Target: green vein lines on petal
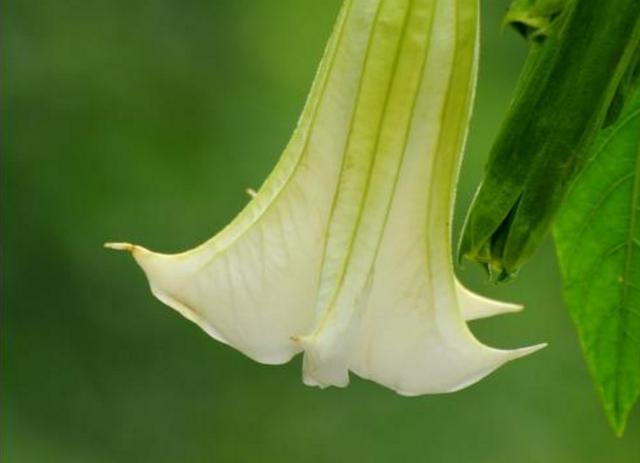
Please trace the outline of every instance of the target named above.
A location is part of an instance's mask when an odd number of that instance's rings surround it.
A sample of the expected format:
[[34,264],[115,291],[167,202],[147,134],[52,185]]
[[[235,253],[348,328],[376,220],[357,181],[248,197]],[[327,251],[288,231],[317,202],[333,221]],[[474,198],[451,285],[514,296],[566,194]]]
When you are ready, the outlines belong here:
[[279,163],[253,199],[229,226],[195,250],[175,255],[156,254],[137,246],[117,244],[110,247],[130,249],[147,276],[154,294],[215,337],[262,363],[282,363],[303,350],[305,384],[347,386],[350,371],[407,395],[453,391],[473,383],[506,362],[540,347],[501,351],[483,345],[470,333],[465,320],[520,310],[519,306],[486,299],[467,290],[456,279],[452,267],[450,222],[458,170],[470,116],[477,66],[477,0],[353,0],[344,3],[298,126]]

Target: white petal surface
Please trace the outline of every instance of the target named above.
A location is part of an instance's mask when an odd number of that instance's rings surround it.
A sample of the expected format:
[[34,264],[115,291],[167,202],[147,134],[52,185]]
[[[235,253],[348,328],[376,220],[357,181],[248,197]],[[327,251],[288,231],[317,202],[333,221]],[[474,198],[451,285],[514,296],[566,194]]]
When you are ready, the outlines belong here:
[[209,241],[190,251],[175,255],[152,253],[140,247],[132,247],[133,255],[146,274],[153,292],[159,299],[199,325],[215,339],[229,344],[257,361],[265,363],[284,363],[300,350],[300,346],[291,339],[293,335],[309,330],[313,321],[323,241],[340,169],[369,31],[375,5],[367,6],[365,2],[356,9],[346,5],[338,20],[298,126],[279,163],[255,197],[231,224]]
[[450,224],[458,167],[468,127],[477,70],[477,0],[354,0],[345,2],[299,124],[278,165],[250,203],[230,225],[212,239],[190,252],[174,255],[156,254],[137,246],[116,243],[109,246],[130,250],[147,275],[154,295],[217,338],[262,363],[282,363],[304,350],[304,382],[312,386],[348,385],[349,370],[407,395],[454,391],[477,381],[504,363],[539,348],[499,350],[481,344],[468,329],[465,320],[520,310],[519,306],[494,301],[467,291],[455,278],[452,265]]

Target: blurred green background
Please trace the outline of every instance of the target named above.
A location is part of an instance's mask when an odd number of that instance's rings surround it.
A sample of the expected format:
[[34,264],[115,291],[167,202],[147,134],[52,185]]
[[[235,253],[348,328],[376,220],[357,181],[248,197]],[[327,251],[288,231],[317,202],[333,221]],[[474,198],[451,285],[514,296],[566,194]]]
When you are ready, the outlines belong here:
[[[151,296],[143,275],[127,256],[102,250],[103,241],[124,239],[166,251],[184,250],[208,238],[230,220],[246,201],[245,186],[258,186],[273,165],[291,133],[339,6],[339,0],[25,0],[2,2],[0,40],[2,65],[1,206],[2,221],[1,422],[0,458],[2,462],[338,462],[356,459],[363,462],[640,462],[640,415],[633,412],[625,439],[616,439],[608,428],[560,297],[558,272],[549,242],[510,287],[488,287],[479,269],[469,266],[460,275],[475,290],[526,304],[525,313],[474,323],[472,328],[482,340],[503,348],[548,341],[548,349],[506,367],[474,386],[457,394],[405,398],[353,376],[349,389],[316,390],[302,386],[300,358],[280,368],[259,365],[212,339]],[[500,34],[500,19],[508,1],[482,1],[482,60],[477,102],[459,196],[456,231],[508,102],[526,51],[524,43],[510,31]]]

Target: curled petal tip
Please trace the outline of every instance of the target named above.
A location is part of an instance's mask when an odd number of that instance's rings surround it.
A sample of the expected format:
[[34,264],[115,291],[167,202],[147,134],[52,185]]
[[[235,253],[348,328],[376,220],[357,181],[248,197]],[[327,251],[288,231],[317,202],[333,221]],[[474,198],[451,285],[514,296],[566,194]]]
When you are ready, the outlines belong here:
[[501,302],[501,307],[500,312],[496,313],[497,314],[513,314],[521,312],[522,312],[525,308],[523,304],[506,302]]
[[107,242],[103,244],[104,248],[109,249],[121,251],[127,251],[131,252],[135,249],[135,245],[129,243],[121,242]]
[[298,335],[292,335],[294,336],[290,336],[290,340],[301,348],[305,348],[309,343],[309,338],[308,336]]
[[149,250],[141,246],[135,245],[130,243],[122,242],[108,242],[103,245],[106,249],[121,251],[125,251],[129,252],[136,258],[143,257],[141,256],[152,253]]
[[542,349],[549,345],[546,343],[540,343],[535,345],[534,345],[516,349],[512,350],[513,355],[513,359],[520,358],[529,355]]
[[525,309],[523,304],[515,303],[504,303],[504,313],[516,313],[521,312]]

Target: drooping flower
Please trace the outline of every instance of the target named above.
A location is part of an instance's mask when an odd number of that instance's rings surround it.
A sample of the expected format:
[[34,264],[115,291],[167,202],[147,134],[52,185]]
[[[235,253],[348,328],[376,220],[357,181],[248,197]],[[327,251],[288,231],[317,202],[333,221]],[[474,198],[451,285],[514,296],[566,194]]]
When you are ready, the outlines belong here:
[[506,362],[537,350],[539,346],[506,351],[483,346],[470,332],[465,320],[518,310],[519,306],[493,301],[469,292],[454,278],[450,225],[458,168],[469,121],[477,69],[477,0],[347,0],[342,8],[296,131],[274,170],[244,210],[216,236],[193,250],[173,255],[153,253],[142,247],[119,242],[108,247],[129,250],[145,272],[154,296],[203,328],[210,336],[233,347],[260,363],[281,364],[303,351],[305,384],[322,386],[347,386],[350,371],[407,395],[453,391],[475,382]]

